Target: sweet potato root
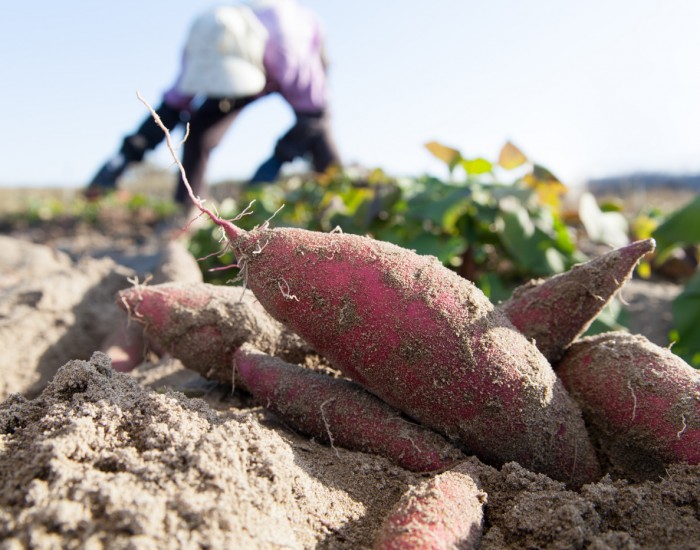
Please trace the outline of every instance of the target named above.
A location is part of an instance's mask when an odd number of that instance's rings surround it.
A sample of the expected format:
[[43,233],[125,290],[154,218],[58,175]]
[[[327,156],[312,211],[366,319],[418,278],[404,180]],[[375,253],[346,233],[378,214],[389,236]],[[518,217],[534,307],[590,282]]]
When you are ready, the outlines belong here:
[[409,470],[423,472],[446,468],[465,458],[456,448],[442,437],[429,429],[401,418],[399,412],[352,382],[317,373],[264,353],[245,343],[234,355],[236,380],[262,404],[279,416],[294,429],[328,443],[349,449],[380,455]]
[[131,314],[132,318],[143,325],[145,334],[156,347],[181,360],[184,365],[210,379],[231,385],[233,375],[231,363],[233,354],[243,343],[250,342],[266,352],[279,355],[293,361],[300,361],[312,350],[303,340],[270,317],[250,292],[245,292],[242,287],[228,287],[199,283],[166,283],[158,285],[125,289],[118,294],[117,303]]
[[434,549],[470,549],[478,547],[483,527],[483,507],[487,498],[487,494],[480,490],[476,478],[471,474],[468,464],[460,464],[451,470],[441,473],[411,489],[403,496],[383,523],[374,545],[375,550]]
[[[675,462],[700,463],[700,373],[671,352],[648,341],[645,337],[621,332],[612,332],[582,339],[572,345],[557,366],[557,371],[570,393],[579,403],[613,470],[633,479],[658,476],[664,473],[666,464]],[[651,464],[647,471],[642,469],[645,464]]]
[[394,245],[359,236],[284,228],[276,229],[259,228],[248,233],[210,213],[212,219],[222,227],[241,266],[245,281],[268,312],[298,334],[335,367],[392,406],[459,443],[463,449],[496,466],[512,461],[575,486],[596,479],[600,471],[579,411],[538,349],[515,329],[502,312],[497,311],[477,287],[441,265],[436,258],[419,255]]
[[575,266],[567,272],[545,279],[534,280],[516,289],[511,298],[498,306],[527,338],[532,339],[548,360],[553,362],[560,358],[565,348],[579,336],[585,332],[597,316],[629,278],[641,258],[655,249],[654,239],[645,239],[609,252],[582,264]]
[[[500,465],[512,461],[575,486],[598,478],[600,469],[578,408],[563,387],[545,358],[475,286],[442,265],[436,258],[419,255],[394,245],[358,236],[286,228],[270,229],[268,222],[248,232],[221,218],[191,191],[184,169],[180,163],[183,181],[195,206],[223,230],[229,247],[234,253],[245,280],[265,309],[306,341],[337,368],[389,404],[444,435],[489,464]],[[164,128],[168,145],[176,158],[168,130]]]

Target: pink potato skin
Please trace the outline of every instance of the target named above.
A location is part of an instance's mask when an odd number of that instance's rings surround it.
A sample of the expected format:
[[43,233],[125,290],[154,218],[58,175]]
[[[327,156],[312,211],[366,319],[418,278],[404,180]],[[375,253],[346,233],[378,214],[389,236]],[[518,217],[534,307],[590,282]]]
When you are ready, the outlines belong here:
[[274,353],[290,360],[300,360],[311,350],[307,344],[272,318],[249,292],[240,287],[229,287],[198,283],[184,283],[175,282],[145,287],[135,287],[119,292],[117,303],[130,314],[132,319],[143,325],[143,330],[149,341],[158,351],[168,353],[181,360],[186,367],[220,383],[231,384],[233,375],[231,364],[232,356],[236,349],[245,342],[250,342],[266,352]]
[[655,249],[654,239],[646,239],[611,251],[587,262],[574,266],[571,270],[543,280],[534,280],[516,289],[510,299],[498,306],[508,317],[516,328],[529,339],[533,340],[538,348],[550,362],[558,361],[567,346],[584,333],[602,310],[631,276],[636,265],[643,256]]
[[397,409],[448,437],[489,464],[498,466],[511,461],[576,486],[599,478],[599,467],[578,409],[535,346],[516,330],[502,312],[495,310],[484,294],[471,283],[441,265],[436,258],[419,255],[396,246],[360,236],[289,229],[260,229],[246,233],[223,221],[233,249],[243,268],[246,283],[269,313],[298,334],[342,372]]
[[212,295],[208,292],[193,292],[192,288],[199,288],[199,285],[186,285],[170,283],[151,287],[136,287],[120,291],[118,295],[118,303],[128,311],[135,312],[137,317],[155,331],[160,332],[167,331],[169,326],[174,322],[174,307],[178,306],[196,310],[205,306],[211,301]]
[[374,550],[402,550],[406,549],[423,550],[473,549],[478,548],[483,528],[483,508],[488,496],[480,490],[475,477],[471,475],[467,464],[460,464],[451,470],[437,475],[413,488],[402,497],[384,521],[374,544]]
[[582,339],[573,344],[557,366],[557,372],[570,393],[580,405],[614,467],[635,478],[639,475],[640,464],[656,463],[656,468],[650,470],[650,475],[664,474],[666,464],[675,462],[700,463],[700,373],[667,349],[655,345],[642,336],[619,332],[613,332]]
[[445,469],[466,458],[456,448],[435,432],[401,418],[399,412],[352,382],[335,378],[284,362],[280,359],[261,352],[248,344],[244,344],[233,356],[237,380],[262,404],[278,415],[288,424],[299,431],[325,442],[345,448],[384,456],[396,464],[411,471],[424,472]]

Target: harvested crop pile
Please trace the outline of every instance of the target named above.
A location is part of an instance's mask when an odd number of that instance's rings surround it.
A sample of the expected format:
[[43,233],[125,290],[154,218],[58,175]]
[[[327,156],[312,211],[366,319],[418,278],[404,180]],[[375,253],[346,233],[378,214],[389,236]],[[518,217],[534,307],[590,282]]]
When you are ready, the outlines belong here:
[[449,468],[465,458],[456,448],[432,430],[403,418],[399,412],[354,383],[314,372],[310,369],[290,364],[262,352],[246,344],[235,353],[234,362],[237,381],[260,402],[273,411],[290,426],[320,441],[387,457],[395,463],[411,471],[432,471]]
[[478,548],[483,529],[483,509],[488,495],[479,489],[478,482],[477,468],[469,467],[465,463],[446,472],[440,473],[410,489],[397,503],[385,520],[377,537],[376,546],[377,550],[399,550],[407,548],[458,548],[469,549]]
[[421,255],[389,243],[355,235],[307,231],[302,229],[260,227],[248,232],[217,216],[192,199],[225,232],[248,286],[269,314],[300,336],[345,375],[409,417],[454,441],[466,452],[497,466],[513,460],[575,486],[600,478],[600,469],[576,403],[569,397],[544,356],[528,341],[476,286],[442,265],[435,257]]

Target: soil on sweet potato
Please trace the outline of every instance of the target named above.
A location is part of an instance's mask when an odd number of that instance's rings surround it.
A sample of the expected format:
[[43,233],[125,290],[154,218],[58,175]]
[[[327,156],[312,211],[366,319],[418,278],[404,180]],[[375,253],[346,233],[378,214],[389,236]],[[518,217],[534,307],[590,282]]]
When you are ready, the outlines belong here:
[[[127,267],[116,262],[59,253],[51,247],[31,247],[25,234],[14,255],[3,254],[0,273],[0,391],[0,538],[5,546],[60,547],[193,547],[197,546],[251,548],[369,548],[386,514],[406,490],[424,479],[375,456],[322,445],[297,434],[241,392],[206,380],[169,357],[145,362],[128,374],[114,373],[104,355],[93,355],[118,310],[108,298],[135,273],[141,276],[156,268],[156,259],[135,261]],[[487,498],[482,548],[697,548],[700,540],[700,467],[670,466],[659,480],[636,483],[607,477],[578,491],[510,462],[498,470],[471,459]],[[120,250],[120,258],[138,257],[137,248]],[[628,290],[623,297],[632,304],[638,303]]]

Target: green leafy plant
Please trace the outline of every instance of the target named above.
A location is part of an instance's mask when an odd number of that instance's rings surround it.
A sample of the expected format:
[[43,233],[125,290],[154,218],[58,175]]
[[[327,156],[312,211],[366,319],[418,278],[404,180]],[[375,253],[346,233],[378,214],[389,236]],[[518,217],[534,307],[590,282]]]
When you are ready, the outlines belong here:
[[[412,178],[391,178],[379,169],[368,171],[332,171],[317,178],[296,176],[270,186],[244,188],[237,200],[225,200],[219,209],[224,217],[233,217],[253,201],[252,214],[242,219],[241,224],[248,229],[261,224],[273,216],[276,226],[293,226],[322,231],[330,231],[337,227],[348,233],[370,235],[437,258],[445,265],[474,281],[495,301],[507,297],[512,287],[528,278],[551,275],[565,270],[586,258],[576,247],[573,228],[567,225],[562,218],[559,201],[566,187],[544,167],[529,162],[523,153],[512,144],[505,144],[496,163],[482,157],[468,158],[455,149],[431,141],[425,146],[428,150],[447,164],[450,176],[447,181],[431,176]],[[210,281],[222,281],[229,277],[229,273],[209,270],[220,268],[234,260],[229,256],[211,256],[212,228],[196,234],[192,240],[191,251],[199,257],[208,257],[202,262]],[[456,177],[461,170],[465,177]]]
[[674,328],[671,334],[671,338],[675,343],[672,350],[696,368],[700,367],[700,271],[694,277],[689,280],[684,289],[673,302],[672,307],[674,323]]
[[657,243],[657,255],[660,262],[672,252],[674,248],[686,246],[697,246],[700,242],[700,195],[698,195],[686,205],[669,214],[663,222],[653,231],[653,235]]
[[[674,343],[672,350],[696,368],[700,366],[700,272],[696,272],[694,276],[687,281],[683,290],[674,300],[672,306],[674,327],[670,336]],[[697,257],[700,243],[700,195],[686,205],[669,214],[656,228],[652,234],[657,242],[657,261],[660,262],[669,257],[674,250],[680,248],[690,248]]]
[[27,201],[26,205],[7,215],[7,223],[14,227],[39,225],[52,223],[74,225],[79,223],[96,226],[114,225],[115,220],[130,224],[147,224],[154,225],[175,215],[180,207],[171,199],[164,199],[144,193],[113,192],[97,200],[87,201],[81,194],[77,193],[67,198],[48,197],[44,198],[38,197]]

